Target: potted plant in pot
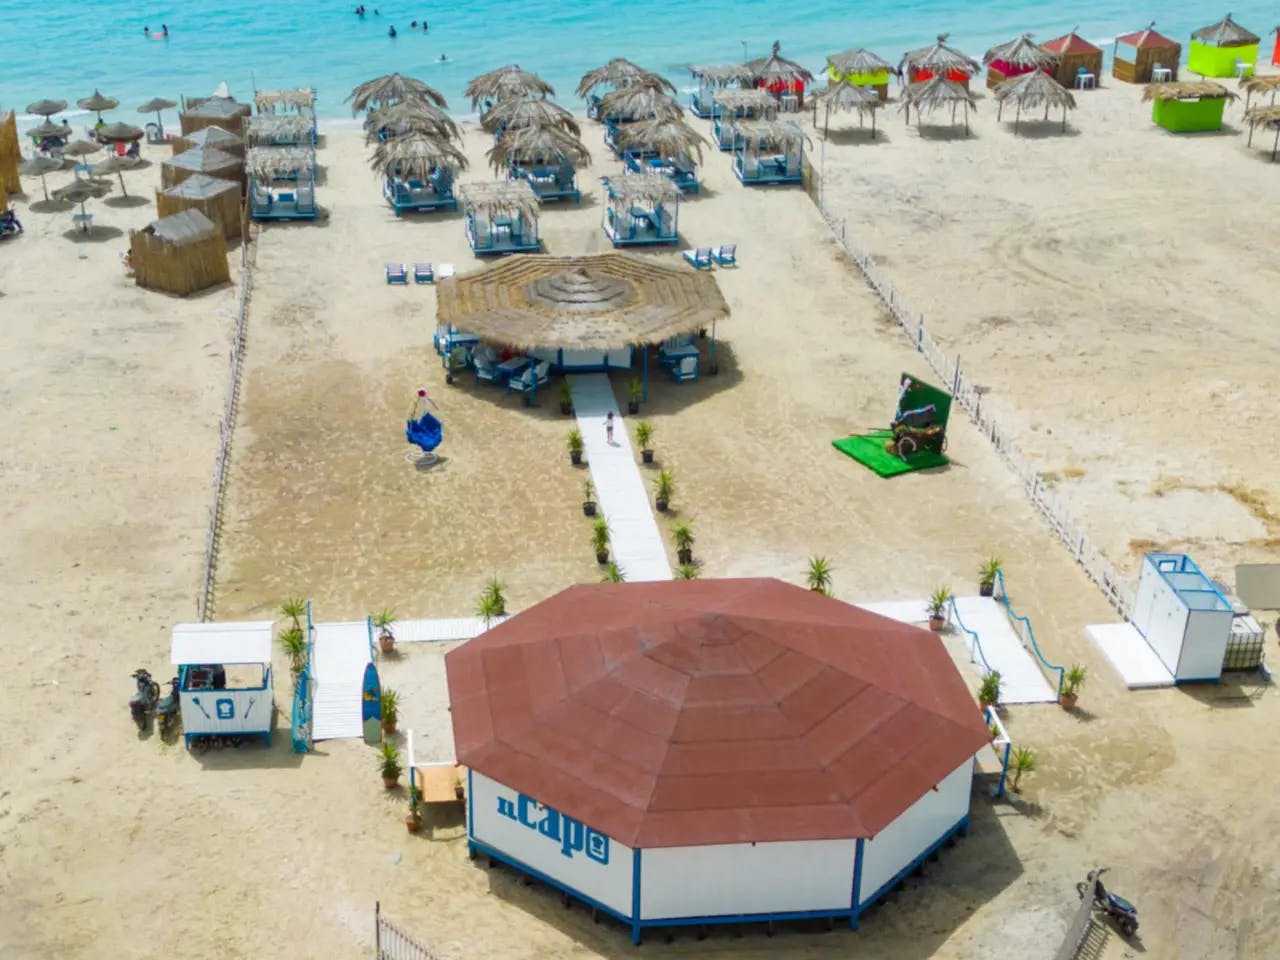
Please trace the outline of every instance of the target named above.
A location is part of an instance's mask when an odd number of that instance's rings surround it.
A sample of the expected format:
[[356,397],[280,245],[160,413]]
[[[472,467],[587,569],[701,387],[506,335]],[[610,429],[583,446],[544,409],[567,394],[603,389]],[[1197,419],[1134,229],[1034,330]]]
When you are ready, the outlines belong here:
[[609,552],[610,536],[607,521],[602,517],[598,517],[593,523],[591,544],[596,556],[597,562],[602,566],[609,563]]
[[675,579],[688,580],[693,580],[698,578],[698,567],[692,563],[679,565],[675,571]]
[[636,377],[632,377],[630,382],[628,410],[630,414],[634,415],[639,412],[640,405],[643,392],[643,386],[640,379]]
[[683,565],[691,565],[693,561],[692,549],[695,539],[690,521],[676,523],[672,530],[672,535],[677,551],[678,564]]
[[395,734],[398,716],[398,694],[393,688],[383,688],[380,695],[381,703],[381,726],[384,737],[389,737]]
[[281,613],[286,617],[290,618],[292,627],[302,630],[301,619],[306,614],[306,602],[300,598],[289,598],[281,605]]
[[559,395],[559,402],[561,413],[565,415],[572,415],[574,410],[572,400],[572,392],[567,380],[562,380],[558,389]]
[[373,618],[373,625],[379,632],[378,636],[379,646],[382,653],[389,654],[395,649],[395,637],[392,629],[395,619],[393,612],[388,609],[382,609]]
[[948,607],[953,597],[952,593],[948,587],[940,586],[934,590],[930,597],[927,607],[929,618],[929,628],[935,632],[942,632],[947,622]]
[[570,463],[576,466],[582,464],[582,456],[584,448],[584,441],[580,430],[576,427],[567,433],[566,443],[570,458]]
[[983,677],[978,692],[979,705],[985,710],[998,704],[1000,695],[1001,677],[999,671],[991,671]]
[[828,560],[823,556],[814,556],[809,559],[806,575],[807,584],[810,590],[831,597],[832,581],[832,571]]
[[655,504],[659,512],[667,512],[674,489],[674,478],[671,472],[664,469],[659,474],[655,482]]
[[1067,710],[1072,710],[1076,707],[1079,689],[1083,686],[1087,679],[1087,671],[1081,664],[1074,664],[1063,674],[1063,685],[1060,697],[1060,705]]
[[402,771],[399,752],[393,743],[385,741],[381,745],[379,753],[379,766],[385,789],[394,789],[398,784]]
[[475,614],[483,620],[487,629],[495,617],[506,616],[505,597],[503,593],[503,586],[495,575],[485,585],[476,601]]
[[637,443],[641,450],[642,462],[646,464],[653,464],[654,454],[651,444],[654,431],[652,424],[646,420],[641,420],[636,424],[635,432]]
[[406,827],[409,833],[416,833],[420,831],[422,824],[422,816],[420,806],[420,793],[416,786],[411,785],[409,791],[409,806],[405,821]]
[[584,481],[583,488],[584,497],[583,506],[584,515],[588,517],[596,516],[597,506],[594,496],[594,487],[592,482],[589,478]]
[[1001,561],[997,558],[991,557],[981,565],[979,572],[980,576],[980,597],[993,597],[995,583],[997,575],[1001,570]]
[[602,582],[620,583],[626,582],[625,574],[622,568],[618,566],[616,562],[609,562],[602,577]]
[[291,673],[295,682],[306,664],[307,646],[304,632],[300,626],[291,625],[280,632],[280,641],[289,659]]

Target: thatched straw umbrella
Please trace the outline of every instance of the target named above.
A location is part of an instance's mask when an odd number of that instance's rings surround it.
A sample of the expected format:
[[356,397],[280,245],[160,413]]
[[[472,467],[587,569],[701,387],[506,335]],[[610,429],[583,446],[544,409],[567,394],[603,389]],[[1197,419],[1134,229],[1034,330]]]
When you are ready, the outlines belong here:
[[1266,75],[1260,76],[1256,75],[1242,78],[1239,83],[1240,88],[1246,91],[1246,111],[1249,107],[1251,98],[1254,92],[1260,95],[1270,92],[1270,103],[1274,104],[1277,93],[1280,89],[1280,75]]
[[19,172],[24,176],[40,176],[45,201],[49,199],[46,177],[47,173],[62,169],[62,161],[51,157],[41,156],[34,156],[23,161],[19,168]]
[[26,110],[26,114],[48,117],[63,112],[67,106],[67,102],[63,100],[42,99],[27,105]]
[[371,161],[371,168],[384,175],[406,179],[428,180],[436,167],[457,172],[468,167],[467,159],[458,148],[447,140],[414,131],[399,137],[378,143],[374,149]]
[[654,118],[629,124],[618,133],[619,145],[624,148],[635,147],[644,148],[654,152],[663,160],[695,159],[698,164],[703,163],[702,148],[707,141],[681,118]]
[[104,142],[132,142],[140,139],[144,136],[144,132],[141,128],[121,122],[114,122],[97,128],[93,131],[98,140]]
[[364,123],[367,143],[373,143],[389,137],[395,137],[415,132],[450,140],[461,140],[461,135],[458,126],[445,110],[426,100],[404,100],[369,112]]
[[66,124],[56,124],[46,118],[38,125],[26,131],[27,135],[41,139],[48,138],[64,138],[69,136],[71,132],[70,126]]
[[921,71],[946,78],[953,73],[965,75],[966,79],[978,73],[982,68],[977,62],[965,54],[945,44],[949,34],[939,34],[936,42],[933,46],[910,51],[903,56],[898,68],[899,73],[907,71],[907,83],[917,82],[914,76]]
[[500,100],[480,118],[482,127],[489,132],[533,126],[550,126],[557,127],[576,137],[581,135],[580,126],[569,111],[552,101],[539,96],[519,95]]
[[951,109],[951,121],[954,126],[957,107],[963,106],[965,133],[969,134],[968,112],[970,108],[976,110],[976,101],[974,96],[965,86],[950,80],[940,73],[927,81],[909,86],[903,92],[900,110],[905,112],[908,125],[911,111],[915,107],[919,126],[923,112],[931,113],[938,109],[949,105]]
[[504,66],[473,78],[464,89],[464,95],[471,99],[473,109],[478,107],[482,101],[498,101],[509,97],[525,95],[536,96],[551,96],[556,92],[552,86],[536,74],[522,69],[513,64]]
[[785,94],[796,95],[798,108],[803,108],[804,88],[806,83],[812,83],[814,79],[812,73],[799,64],[781,56],[779,42],[774,40],[770,56],[750,61],[748,65],[751,69],[759,86],[779,98]]
[[883,102],[877,92],[869,87],[855,84],[842,77],[842,79],[815,93],[813,97],[815,124],[819,103],[825,108],[824,131],[823,135],[825,140],[829,131],[829,119],[832,112],[855,111],[859,114],[860,126],[868,115],[871,121],[871,138],[875,139],[875,110],[883,106]]
[[1005,81],[995,88],[994,95],[999,104],[997,119],[999,122],[1005,101],[1012,101],[1016,104],[1015,135],[1019,129],[1021,109],[1033,109],[1044,106],[1044,120],[1048,121],[1050,109],[1062,108],[1062,130],[1066,130],[1067,109],[1075,109],[1076,105],[1073,94],[1051,77],[1038,68]]
[[353,115],[363,110],[388,106],[395,103],[413,100],[426,101],[440,107],[447,107],[447,102],[444,96],[422,81],[395,72],[366,82],[356,86],[346,100],[352,103]]
[[1247,145],[1251,147],[1252,137],[1257,128],[1262,127],[1275,130],[1276,134],[1270,160],[1275,161],[1280,150],[1280,106],[1253,107],[1245,112],[1244,120],[1249,126],[1249,133]]
[[[105,180],[87,179],[89,180],[77,180],[53,191],[53,196],[55,200],[79,203],[81,210],[81,214],[85,215],[85,204],[88,199],[100,199],[110,193],[112,188],[110,182]],[[86,221],[82,221],[82,229],[87,232],[88,228]]]
[[994,88],[1009,79],[1032,71],[1041,70],[1051,73],[1055,72],[1060,61],[1059,56],[1037,44],[1031,39],[1030,33],[990,49],[984,54],[983,63],[988,66],[987,87]]
[[119,100],[102,94],[96,88],[92,96],[78,100],[78,106],[82,109],[96,113],[98,122],[102,122],[102,112],[119,107]]
[[512,164],[524,166],[535,166],[566,163],[578,170],[587,166],[591,163],[590,154],[579,138],[556,126],[527,126],[516,128],[509,128],[486,154],[495,172],[501,174]]
[[163,110],[176,108],[177,102],[162,98],[153,98],[138,107],[138,113],[156,113],[157,135],[163,139],[163,124],[161,114]]
[[639,120],[652,118],[669,119],[679,119],[682,113],[681,108],[676,100],[661,90],[643,85],[637,85],[616,90],[604,95],[601,99],[599,108],[601,117],[610,118],[622,118],[626,120]]
[[119,156],[113,154],[91,166],[91,175],[97,178],[108,177],[113,174],[117,175],[119,179],[123,196],[128,196],[123,179],[123,172],[137,167],[140,161],[137,157]]
[[102,150],[102,144],[80,139],[72,141],[64,147],[62,151],[65,156],[80,157],[89,156]]
[[615,90],[638,84],[667,90],[670,94],[675,95],[676,89],[668,80],[623,58],[614,58],[603,66],[587,72],[582,78],[576,90],[577,97],[586,98],[600,86],[610,86]]

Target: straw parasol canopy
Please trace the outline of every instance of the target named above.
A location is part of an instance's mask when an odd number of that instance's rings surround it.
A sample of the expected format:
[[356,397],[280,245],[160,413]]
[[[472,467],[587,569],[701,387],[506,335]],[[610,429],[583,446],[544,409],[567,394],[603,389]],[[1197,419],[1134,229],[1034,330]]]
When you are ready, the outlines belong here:
[[365,120],[366,141],[370,143],[377,141],[380,134],[395,137],[415,132],[446,139],[460,139],[461,135],[458,126],[445,110],[427,100],[409,99],[370,111]]
[[674,96],[676,88],[665,78],[635,64],[624,58],[614,58],[603,66],[590,71],[583,76],[576,90],[577,97],[587,98],[597,87],[610,86],[615,90],[635,85],[644,85],[666,90]]
[[[437,283],[437,321],[471,331],[483,340],[530,351],[542,348],[555,348],[605,351],[660,342],[670,337],[708,328],[729,315],[728,306],[712,273],[669,266],[622,252],[593,256],[562,257],[543,255],[515,255],[481,271],[447,278]],[[666,180],[658,177],[628,177],[623,180]]]
[[610,178],[609,185],[611,195],[610,202],[617,207],[624,209],[640,204],[655,206],[659,204],[671,204],[677,202],[680,196],[679,189],[671,178],[657,174],[641,174]]
[[1244,118],[1250,129],[1247,145],[1251,146],[1252,137],[1256,129],[1260,127],[1275,130],[1276,135],[1270,160],[1275,161],[1280,150],[1280,106],[1271,106],[1256,106],[1246,111]]
[[46,117],[62,112],[66,109],[67,105],[66,101],[62,100],[43,99],[27,105],[26,109],[26,113]]
[[826,61],[830,69],[835,73],[840,75],[859,74],[867,74],[893,70],[893,65],[876,54],[862,47],[829,56]]
[[525,94],[500,100],[482,116],[480,123],[486,131],[495,132],[501,128],[513,129],[531,126],[550,126],[559,128],[576,137],[581,135],[580,126],[569,111],[552,101],[539,96]]
[[1016,103],[1015,134],[1019,130],[1021,110],[1044,107],[1044,119],[1048,120],[1050,109],[1061,109],[1063,114],[1062,127],[1065,131],[1067,110],[1076,108],[1073,94],[1043,71],[1037,69],[1004,81],[995,88],[994,95],[999,104],[997,120],[999,121],[1006,100]]
[[51,157],[43,156],[34,156],[23,161],[19,168],[19,172],[24,176],[40,176],[45,201],[49,199],[49,194],[45,178],[47,173],[62,169],[62,161]]
[[983,63],[988,65],[994,61],[1002,61],[1018,67],[1036,69],[1055,68],[1061,60],[1059,56],[1032,41],[1031,34],[1024,34],[1014,40],[999,45],[990,49],[984,54]]
[[1260,43],[1260,37],[1236,23],[1229,12],[1222,20],[1193,32],[1190,38],[1201,43],[1218,47],[1231,47],[1255,45]]
[[1239,83],[1240,88],[1246,91],[1246,109],[1248,108],[1250,99],[1255,92],[1261,95],[1268,92],[1271,94],[1270,103],[1274,104],[1277,93],[1280,89],[1280,75],[1255,75],[1242,78]]
[[447,102],[444,96],[421,80],[405,76],[399,73],[391,73],[366,82],[356,86],[346,100],[352,103],[353,114],[372,108],[385,107],[395,103],[413,100],[425,101],[440,107],[447,107]]
[[[859,112],[860,124],[868,115],[871,120],[871,137],[875,138],[875,110],[884,105],[877,93],[871,88],[851,83],[842,76],[842,79],[815,93],[813,97],[816,124],[816,114],[819,103],[825,108],[824,139],[829,131],[829,119],[832,112]],[[851,72],[866,72],[858,70],[845,70],[837,68],[845,77]]]
[[116,122],[96,128],[93,132],[100,141],[107,142],[130,142],[138,140],[144,136],[144,132],[141,128],[121,122]]
[[714,87],[722,87],[732,83],[746,85],[754,82],[754,73],[746,64],[736,63],[726,64],[692,65],[687,67],[693,76],[699,78],[708,85]]
[[307,88],[256,91],[254,97],[255,107],[261,112],[272,112],[278,106],[291,107],[298,110],[303,110],[314,107],[315,95],[314,90]]
[[755,88],[749,89],[740,89],[730,88],[715,92],[714,101],[731,111],[744,110],[751,110],[764,114],[770,113],[777,110],[777,102],[767,91]]
[[487,153],[490,164],[497,173],[502,173],[510,163],[533,164],[566,163],[575,168],[584,168],[591,163],[590,154],[579,138],[558,127],[548,126],[527,126],[507,130]]
[[707,141],[681,118],[654,118],[626,125],[619,133],[618,138],[622,147],[641,147],[656,152],[661,159],[668,160],[693,157],[699,165],[703,162],[702,147]]
[[316,163],[314,149],[309,147],[254,147],[247,151],[244,162],[246,173],[260,181],[269,181],[303,172],[313,171]]
[[82,109],[96,113],[99,121],[101,121],[103,111],[115,109],[119,106],[119,100],[102,94],[96,88],[92,96],[78,100],[78,106]]
[[87,156],[98,152],[102,150],[102,144],[80,139],[72,141],[64,147],[62,151],[64,155],[76,157]]
[[[53,199],[80,204],[81,214],[85,213],[85,204],[90,199],[100,199],[110,193],[112,188],[110,182],[106,180],[88,179],[84,180],[76,180],[64,186],[53,191]],[[81,229],[88,230],[87,224]]]
[[642,85],[637,85],[616,90],[604,95],[601,99],[599,108],[601,117],[617,117],[638,120],[651,118],[678,119],[682,114],[681,108],[676,100],[662,90]]
[[945,44],[949,34],[939,34],[936,42],[933,46],[910,51],[904,55],[897,70],[925,70],[939,74],[945,74],[953,70],[965,73],[972,76],[980,72],[981,68],[979,64],[965,54]]
[[496,102],[509,97],[525,95],[536,96],[547,96],[554,95],[555,91],[552,86],[535,73],[523,70],[516,65],[510,64],[473,78],[464,89],[464,95],[471,99],[473,109],[478,107],[481,101],[488,100]]
[[1238,99],[1237,95],[1221,84],[1209,81],[1195,81],[1193,82],[1172,82],[1148,84],[1144,89],[1142,98],[1144,102],[1155,100],[1165,101],[1169,100],[1225,98],[1231,100]]
[[436,168],[458,171],[468,168],[468,160],[457,147],[447,140],[415,131],[393,139],[378,143],[373,151],[371,166],[374,170],[387,176],[426,180]]
[[245,134],[250,143],[300,142],[304,140],[310,142],[313,125],[312,119],[306,115],[288,114],[284,115],[260,114],[247,119]]
[[71,129],[69,125],[65,124],[56,124],[46,118],[37,126],[28,130],[27,135],[40,138],[59,137],[67,137],[70,133]]
[[139,163],[139,158],[112,154],[104,159],[92,165],[91,173],[95,178],[108,177],[113,174],[117,175],[119,179],[123,196],[128,196],[122,174],[126,170],[131,170],[137,167]]
[[771,53],[768,57],[751,61],[749,65],[756,79],[763,82],[766,87],[776,84],[792,84],[798,82],[811,83],[814,79],[812,73],[799,64],[780,56],[780,42],[774,40]]
[[976,109],[976,100],[973,94],[962,85],[946,78],[945,74],[940,72],[925,82],[908,86],[903,92],[900,110],[905,111],[907,124],[909,123],[911,110],[916,109],[918,126],[923,113],[930,113],[950,105],[953,125],[957,108],[963,106],[965,131],[969,133],[968,116],[968,109]]
[[490,220],[498,215],[517,216],[526,221],[536,221],[538,215],[539,199],[532,187],[526,180],[509,180],[503,181],[473,182],[459,185],[457,192],[458,200],[466,210],[473,211]]
[[138,113],[155,113],[157,127],[163,131],[163,123],[161,115],[163,110],[172,109],[177,106],[177,102],[163,98],[153,98],[138,107]]

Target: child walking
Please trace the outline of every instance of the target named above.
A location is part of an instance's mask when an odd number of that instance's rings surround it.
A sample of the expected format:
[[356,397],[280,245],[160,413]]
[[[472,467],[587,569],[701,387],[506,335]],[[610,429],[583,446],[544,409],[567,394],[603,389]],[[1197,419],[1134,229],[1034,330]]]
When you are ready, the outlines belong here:
[[613,437],[614,431],[614,412],[611,410],[607,412],[605,426],[607,444],[613,445],[614,441]]

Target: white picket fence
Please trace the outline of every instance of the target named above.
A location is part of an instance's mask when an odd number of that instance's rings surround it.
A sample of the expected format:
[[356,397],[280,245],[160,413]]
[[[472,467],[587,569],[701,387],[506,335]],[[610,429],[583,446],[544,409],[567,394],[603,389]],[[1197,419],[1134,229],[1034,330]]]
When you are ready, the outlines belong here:
[[1082,524],[1070,514],[1067,506],[1032,465],[1016,451],[1011,434],[999,426],[989,412],[982,410],[981,395],[973,381],[961,368],[959,356],[952,360],[926,329],[924,316],[910,310],[885,273],[849,234],[844,220],[836,217],[815,199],[821,213],[836,237],[945,386],[951,387],[954,404],[959,405],[1017,475],[1033,505],[1040,511],[1086,573],[1099,587],[1107,599],[1126,620],[1130,616],[1134,595],[1115,568],[1088,537]]

